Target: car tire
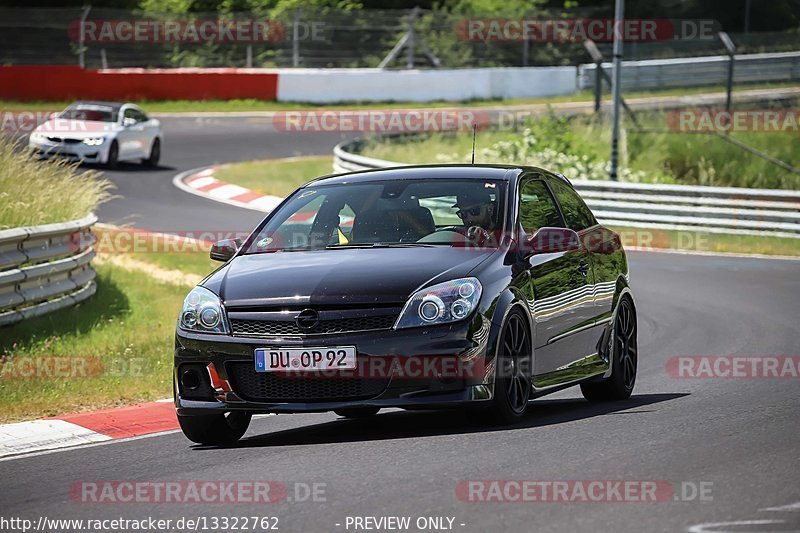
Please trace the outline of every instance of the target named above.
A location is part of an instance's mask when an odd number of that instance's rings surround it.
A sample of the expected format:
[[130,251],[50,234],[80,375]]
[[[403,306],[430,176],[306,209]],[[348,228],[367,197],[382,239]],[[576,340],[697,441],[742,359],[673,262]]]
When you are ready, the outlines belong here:
[[221,445],[232,444],[241,438],[246,431],[251,420],[252,414],[243,412],[228,412],[230,413],[207,415],[178,415],[179,424],[185,436],[190,440],[196,443],[206,445]]
[[629,298],[623,297],[620,301],[610,340],[610,355],[612,359],[612,369],[611,376],[598,382],[589,382],[581,384],[581,390],[585,399],[591,402],[602,402],[626,400],[631,396],[635,383],[638,363],[637,326],[635,310]]
[[160,138],[155,138],[151,146],[149,157],[142,160],[143,165],[150,167],[157,167],[160,159]]
[[495,373],[494,398],[489,406],[478,413],[484,422],[495,425],[499,424],[504,425],[513,424],[519,421],[524,417],[531,394],[530,370],[529,365],[532,350],[528,324],[520,311],[512,311],[508,316],[502,330],[497,355],[498,364]]
[[355,408],[334,409],[334,413],[342,417],[349,419],[354,419],[367,418],[376,415],[380,410],[380,408],[372,407],[359,407]]
[[111,146],[110,144],[108,155],[106,161],[106,167],[113,169],[117,167],[119,154],[119,149],[117,141],[112,141]]

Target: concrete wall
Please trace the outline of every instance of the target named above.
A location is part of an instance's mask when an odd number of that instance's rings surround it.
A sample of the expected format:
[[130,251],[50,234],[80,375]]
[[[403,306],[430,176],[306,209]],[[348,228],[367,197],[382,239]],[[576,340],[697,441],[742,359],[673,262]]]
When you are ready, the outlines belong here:
[[446,101],[460,101],[476,99],[525,98],[561,95],[576,92],[576,67],[529,67],[525,68],[494,68],[438,70],[385,71],[378,69],[278,69],[278,101],[326,103],[357,101],[401,101],[424,102],[441,100]]

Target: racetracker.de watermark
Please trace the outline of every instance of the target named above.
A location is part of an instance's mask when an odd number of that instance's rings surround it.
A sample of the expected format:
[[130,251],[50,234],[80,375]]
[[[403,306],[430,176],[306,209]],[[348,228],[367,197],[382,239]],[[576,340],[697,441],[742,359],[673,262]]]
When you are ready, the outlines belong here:
[[115,124],[110,122],[90,121],[73,118],[60,117],[58,112],[46,111],[0,111],[0,132],[11,135],[18,134],[27,134],[32,132],[41,125],[40,133],[53,136],[73,134],[96,133],[108,132],[114,128]]
[[202,19],[198,20],[138,19],[122,20],[90,19],[85,21],[76,20],[71,22],[68,29],[68,34],[71,42],[98,43],[273,43],[283,40],[286,33],[284,25],[279,21],[267,19]]
[[681,355],[672,357],[666,362],[666,370],[668,375],[676,379],[800,379],[800,355],[793,356],[775,355]]
[[665,480],[507,480],[461,480],[456,485],[456,497],[461,501],[467,503],[559,503],[563,504],[578,503],[657,503],[671,501],[713,501],[713,482],[705,481],[682,481],[677,483]]
[[732,111],[706,109],[685,109],[669,111],[666,115],[667,126],[670,130],[689,133],[718,133],[741,132],[764,133],[783,133],[796,134],[800,133],[800,109],[759,109]]
[[75,481],[70,487],[70,498],[75,502],[87,504],[254,504],[293,503],[323,503],[327,501],[327,482],[288,482],[269,480],[94,480]]
[[[95,232],[96,236],[83,232],[77,232],[69,239],[70,250],[79,251],[91,246],[100,254],[173,253],[208,253],[213,243],[229,239],[240,239],[245,243],[250,235],[249,231],[233,230],[216,230],[176,231],[168,233],[161,233],[131,228],[113,228]],[[713,236],[703,232],[675,231],[673,237],[663,230],[642,228],[638,229],[620,229],[612,235],[610,231],[594,231],[581,236],[582,245],[596,252],[612,252],[621,244],[625,249],[658,250],[673,247],[689,250],[707,250]],[[299,231],[295,234],[282,232],[281,238],[267,236],[271,241],[269,247],[249,251],[253,253],[263,252],[268,253],[283,247],[289,248],[314,244],[309,241],[307,232]],[[461,250],[479,250],[496,247],[504,238],[513,239],[517,235],[500,232],[490,232],[488,239],[469,241],[454,238],[452,245]],[[556,245],[561,242],[558,235],[551,235],[548,242],[520,243],[520,251],[532,251],[532,245]],[[288,219],[293,222],[312,224],[313,216],[306,220],[298,215]],[[353,219],[341,223],[342,228],[352,228]],[[265,236],[259,236],[254,242],[262,241]],[[328,243],[327,239],[324,243],[315,243],[322,247]]]
[[654,42],[676,40],[714,40],[720,28],[719,22],[712,20],[630,19],[621,20],[593,18],[581,19],[514,19],[492,18],[471,18],[461,20],[456,26],[456,34],[459,39],[474,42],[521,41],[567,43],[577,43],[589,40],[597,42],[612,42],[616,33],[626,42]]
[[277,112],[273,117],[273,127],[280,132],[325,133],[334,132],[413,133],[435,131],[471,131],[473,127],[484,128],[491,124],[491,118],[488,113],[478,110],[416,110],[391,109],[387,110],[297,111]]
[[96,231],[94,235],[84,232],[74,232],[69,241],[70,250],[81,251],[92,245],[96,253],[103,254],[160,253],[208,253],[213,243],[230,239],[245,239],[251,234],[247,231],[236,230],[178,231],[167,233],[154,232],[132,228],[114,228]]
[[54,379],[59,380],[86,379],[104,376],[123,377],[134,377],[143,376],[155,363],[145,358],[128,356],[107,358],[92,355],[86,356],[47,355],[27,356],[17,356],[5,355],[0,362],[0,380]]

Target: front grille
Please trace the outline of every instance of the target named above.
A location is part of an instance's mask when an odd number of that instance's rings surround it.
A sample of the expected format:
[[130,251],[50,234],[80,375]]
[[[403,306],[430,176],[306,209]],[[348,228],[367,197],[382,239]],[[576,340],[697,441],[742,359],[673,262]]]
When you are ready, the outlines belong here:
[[234,335],[243,336],[267,336],[341,333],[385,329],[391,329],[396,319],[396,315],[383,315],[322,320],[311,330],[301,330],[293,319],[285,321],[232,319],[231,324]]
[[228,377],[234,392],[244,400],[259,402],[341,401],[373,398],[383,392],[389,384],[389,378],[379,378],[361,379],[356,377],[314,376],[295,376],[290,373],[270,373],[256,372],[252,362],[231,362],[226,365]]
[[47,139],[52,142],[56,143],[60,143],[62,142],[66,144],[77,144],[83,141],[81,140],[83,139],[64,138],[55,136],[48,136]]

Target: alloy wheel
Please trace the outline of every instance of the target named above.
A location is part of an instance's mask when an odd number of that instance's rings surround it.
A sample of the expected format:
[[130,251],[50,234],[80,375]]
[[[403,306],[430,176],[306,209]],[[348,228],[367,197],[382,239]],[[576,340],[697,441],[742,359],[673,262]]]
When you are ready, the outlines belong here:
[[524,411],[530,398],[530,385],[525,371],[530,353],[530,344],[526,326],[522,319],[516,314],[512,314],[509,319],[504,332],[502,345],[501,358],[502,369],[505,379],[505,389],[510,409],[516,413],[520,413]]

